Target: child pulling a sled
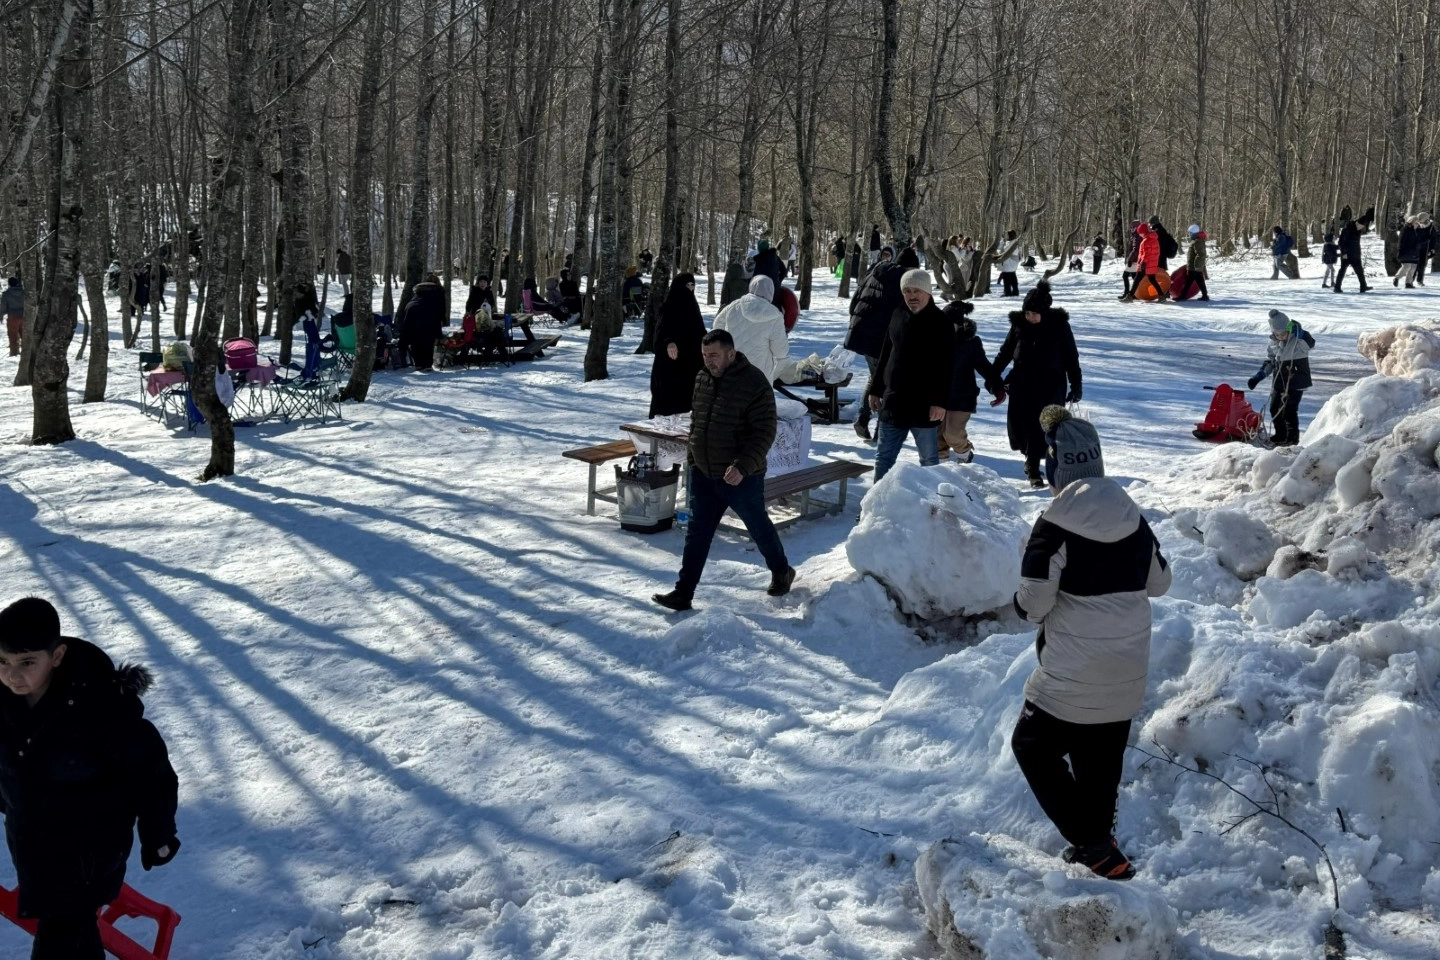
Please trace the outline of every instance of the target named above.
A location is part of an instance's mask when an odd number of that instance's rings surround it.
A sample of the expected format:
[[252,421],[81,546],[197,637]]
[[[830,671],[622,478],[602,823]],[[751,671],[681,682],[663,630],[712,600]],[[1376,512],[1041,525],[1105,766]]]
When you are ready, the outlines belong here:
[[1316,343],[1312,335],[1281,311],[1273,309],[1269,311],[1269,322],[1272,333],[1265,360],[1260,369],[1247,383],[1253,391],[1266,376],[1272,377],[1270,412],[1273,426],[1272,443],[1277,446],[1293,446],[1299,439],[1298,408],[1305,390],[1312,385],[1308,356]]

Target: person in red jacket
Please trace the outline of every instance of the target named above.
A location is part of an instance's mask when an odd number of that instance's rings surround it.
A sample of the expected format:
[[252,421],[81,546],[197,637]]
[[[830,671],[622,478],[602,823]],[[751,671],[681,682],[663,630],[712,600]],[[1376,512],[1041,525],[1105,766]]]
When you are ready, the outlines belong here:
[[[1160,241],[1156,232],[1147,224],[1142,223],[1135,229],[1140,238],[1137,263],[1137,275],[1149,279],[1157,292],[1159,300],[1167,300],[1168,296],[1160,285],[1158,277],[1161,257]],[[1135,292],[1138,288],[1140,281],[1137,276],[1135,287],[1122,299],[1127,302],[1135,299]]]

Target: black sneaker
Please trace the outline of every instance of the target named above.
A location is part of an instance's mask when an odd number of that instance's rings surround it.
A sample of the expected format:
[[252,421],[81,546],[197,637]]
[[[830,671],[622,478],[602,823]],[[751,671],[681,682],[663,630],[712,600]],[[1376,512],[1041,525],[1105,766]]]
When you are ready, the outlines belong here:
[[671,610],[678,612],[692,610],[692,596],[677,588],[667,593],[653,595],[652,600],[658,604]]
[[773,573],[771,582],[766,593],[771,596],[783,596],[789,592],[795,578],[796,572],[793,567],[787,566],[783,572]]
[[1061,856],[1065,862],[1080,863],[1102,878],[1122,881],[1132,879],[1136,872],[1132,864],[1119,848],[1116,839],[1112,836],[1106,843],[1085,847],[1067,846]]

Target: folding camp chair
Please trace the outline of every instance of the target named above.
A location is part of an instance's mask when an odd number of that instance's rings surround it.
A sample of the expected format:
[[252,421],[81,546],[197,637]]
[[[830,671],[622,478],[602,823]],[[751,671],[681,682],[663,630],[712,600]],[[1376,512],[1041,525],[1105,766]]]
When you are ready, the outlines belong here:
[[155,414],[162,409],[161,398],[163,393],[152,396],[149,391],[149,385],[147,381],[147,374],[162,367],[163,358],[161,353],[147,352],[141,352],[139,356],[140,390],[141,410],[147,415]]
[[332,320],[332,330],[336,341],[335,358],[337,362],[337,370],[348,371],[353,367],[356,354],[356,332],[354,323],[352,318],[345,322],[337,322],[338,316]]

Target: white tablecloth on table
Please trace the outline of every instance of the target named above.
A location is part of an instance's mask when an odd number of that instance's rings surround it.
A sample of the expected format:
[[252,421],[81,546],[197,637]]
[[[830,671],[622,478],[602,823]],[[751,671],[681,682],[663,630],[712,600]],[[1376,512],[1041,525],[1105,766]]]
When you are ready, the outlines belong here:
[[[772,476],[796,471],[808,465],[810,456],[812,424],[808,413],[803,416],[777,419],[776,437],[767,455],[767,473]],[[627,431],[621,431],[642,451],[648,450],[652,441],[656,444],[658,465],[662,469],[667,469],[676,464],[684,464],[687,453],[688,435],[690,431],[690,414],[681,414],[640,421],[636,424],[659,432],[678,434],[677,438],[655,440],[649,436]]]

